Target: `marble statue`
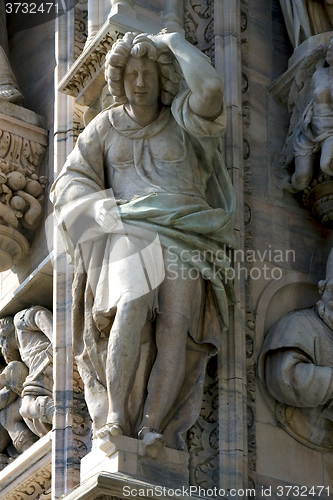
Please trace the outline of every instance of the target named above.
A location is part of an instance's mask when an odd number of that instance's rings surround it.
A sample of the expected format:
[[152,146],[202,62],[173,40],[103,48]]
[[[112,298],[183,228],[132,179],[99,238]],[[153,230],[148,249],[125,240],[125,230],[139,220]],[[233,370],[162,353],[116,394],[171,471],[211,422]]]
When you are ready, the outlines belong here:
[[[85,385],[85,396],[93,424],[94,438],[122,434],[141,439],[148,455],[155,458],[165,446],[185,450],[184,434],[195,422],[200,412],[204,374],[208,358],[219,349],[222,334],[228,326],[228,307],[232,293],[225,271],[230,262],[221,247],[235,245],[234,224],[235,199],[233,189],[222,160],[220,142],[226,126],[226,112],[223,102],[223,85],[209,59],[176,33],[153,35],[128,33],[114,44],[106,59],[106,78],[116,103],[100,113],[84,130],[52,188],[51,195],[59,228],[62,233],[68,253],[74,262],[73,302],[73,347],[79,371]],[[187,87],[180,91],[182,73]]]
[[311,36],[324,32],[333,30],[333,0],[280,0],[280,2],[288,33],[290,40],[294,48],[301,44],[305,40]]
[[8,44],[6,20],[6,15],[5,0],[0,0],[0,103],[2,99],[19,105],[23,105],[23,97],[20,91],[16,80],[7,57],[8,53]]
[[260,376],[271,396],[279,403],[276,409],[276,415],[287,431],[297,439],[305,444],[315,445],[322,448],[333,449],[333,295],[333,251],[331,251],[327,265],[326,279],[319,282],[319,291],[322,297],[314,308],[309,308],[292,312],[283,317],[270,329],[264,342],[259,361]]
[[52,419],[54,410],[53,401],[53,371],[52,330],[52,313],[43,307],[39,306],[35,306],[19,312],[13,317],[7,317],[0,320],[0,342],[8,364],[0,375],[0,385],[19,396],[18,406],[20,415],[31,431],[36,435],[40,437],[46,434],[51,428]]
[[7,335],[0,337],[0,352],[6,365],[0,367],[0,454],[5,452],[8,446],[12,443],[14,450],[11,450],[12,457],[19,453],[23,452],[33,444],[38,438],[27,426],[19,410],[21,392],[22,394],[24,380],[28,374],[28,368],[20,361],[20,357],[15,338],[15,330],[13,325],[12,318],[4,318],[0,324],[0,332],[6,331]]
[[298,70],[291,88],[288,104],[292,113],[289,130],[283,153],[283,162],[286,169],[293,165],[294,172],[288,181],[290,185],[285,184],[284,188],[294,192],[303,191],[312,181],[314,174],[314,167],[316,154],[320,154],[320,169],[324,174],[333,175],[333,107],[331,78],[333,73],[333,38],[328,46],[320,45],[308,54]]

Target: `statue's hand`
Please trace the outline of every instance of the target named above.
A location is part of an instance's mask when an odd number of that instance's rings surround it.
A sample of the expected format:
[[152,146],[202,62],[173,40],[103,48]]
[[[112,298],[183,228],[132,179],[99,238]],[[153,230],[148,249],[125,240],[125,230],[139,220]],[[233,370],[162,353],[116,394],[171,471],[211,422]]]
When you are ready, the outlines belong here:
[[166,52],[171,49],[170,48],[170,44],[173,39],[179,37],[184,38],[178,33],[160,33],[162,34],[153,35],[149,35],[148,38],[152,40],[155,45],[156,45],[160,52]]
[[103,199],[95,202],[93,208],[94,219],[101,226],[103,230],[107,233],[114,231],[118,224],[120,220],[120,218],[116,203],[114,199]]

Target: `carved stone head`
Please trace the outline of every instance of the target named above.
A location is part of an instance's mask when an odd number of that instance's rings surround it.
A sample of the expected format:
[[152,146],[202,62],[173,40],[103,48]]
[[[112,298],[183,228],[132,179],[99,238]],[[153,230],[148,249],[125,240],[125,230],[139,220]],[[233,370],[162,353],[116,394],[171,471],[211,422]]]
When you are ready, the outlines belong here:
[[4,318],[0,319],[0,350],[7,364],[12,361],[16,361],[20,360],[20,357],[15,335],[15,329],[12,315]]
[[131,58],[139,59],[144,58],[155,62],[157,66],[159,78],[159,97],[163,105],[170,105],[172,101],[179,91],[179,86],[182,75],[178,62],[170,51],[160,51],[147,34],[136,35],[128,31],[123,38],[116,41],[109,52],[106,57],[105,70],[105,75],[110,91],[115,98],[116,102],[124,103],[129,101],[125,91],[124,80],[125,67]]

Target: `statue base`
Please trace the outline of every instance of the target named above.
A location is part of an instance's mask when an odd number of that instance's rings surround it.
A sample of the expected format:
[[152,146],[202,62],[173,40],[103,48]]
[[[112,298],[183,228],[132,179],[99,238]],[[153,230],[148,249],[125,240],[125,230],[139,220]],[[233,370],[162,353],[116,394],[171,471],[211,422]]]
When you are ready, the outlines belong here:
[[81,484],[69,493],[61,498],[64,500],[96,500],[94,499],[105,500],[125,499],[136,500],[140,499],[153,500],[159,500],[162,498],[172,498],[180,500],[198,500],[202,497],[196,496],[197,487],[191,487],[184,488],[175,486],[173,489],[165,488],[164,486],[136,479],[125,474],[100,472]]
[[156,483],[168,488],[188,488],[189,480],[188,462],[189,458],[188,453],[175,450],[168,448],[164,448],[158,458],[151,458],[147,456],[143,443],[135,439],[123,436],[111,436],[109,435],[102,439],[98,439],[96,445],[91,452],[86,455],[81,461],[81,483],[95,475],[103,472],[110,473],[121,473],[132,478]]

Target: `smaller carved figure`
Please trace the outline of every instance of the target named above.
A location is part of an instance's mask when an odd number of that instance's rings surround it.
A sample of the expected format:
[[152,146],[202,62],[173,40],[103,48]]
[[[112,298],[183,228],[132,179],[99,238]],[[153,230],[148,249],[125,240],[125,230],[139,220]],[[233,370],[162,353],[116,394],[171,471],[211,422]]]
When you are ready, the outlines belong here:
[[[32,445],[38,438],[28,427],[19,411],[20,405],[20,396],[22,392],[24,381],[29,372],[26,366],[20,360],[19,353],[15,339],[15,332],[11,318],[4,318],[0,323],[0,332],[6,332],[6,336],[0,337],[0,351],[7,365],[1,367],[0,372],[0,452],[1,454],[7,449],[12,457],[24,451]],[[11,441],[14,446],[7,448]]]
[[[9,317],[0,320],[0,336],[2,344],[2,351],[13,352],[18,351],[20,361],[21,372],[12,370],[11,363],[6,367],[0,378],[4,387],[20,396],[19,407],[19,412],[30,429],[38,436],[44,436],[50,429],[54,410],[53,399],[52,328],[52,313],[41,306],[35,306],[15,314],[15,318]],[[25,377],[23,377],[22,364],[25,368]]]
[[290,40],[293,46],[296,47],[311,36],[324,32],[333,30],[333,0],[280,0],[280,2]]
[[333,251],[331,251],[327,265],[326,279],[319,282],[320,299],[315,307],[292,312],[280,319],[270,330],[265,340],[259,360],[260,378],[265,385],[270,395],[277,401],[276,414],[278,419],[289,433],[305,444],[309,444],[324,448],[333,449]]
[[316,153],[320,153],[319,165],[321,170],[324,174],[333,175],[333,101],[332,97],[333,87],[332,81],[333,69],[333,38],[327,47],[323,45],[316,47],[305,59],[297,73],[290,91],[288,105],[292,113],[289,130],[283,153],[283,161],[285,169],[294,164],[294,173],[282,188],[295,192],[304,190],[311,182],[313,177]]

